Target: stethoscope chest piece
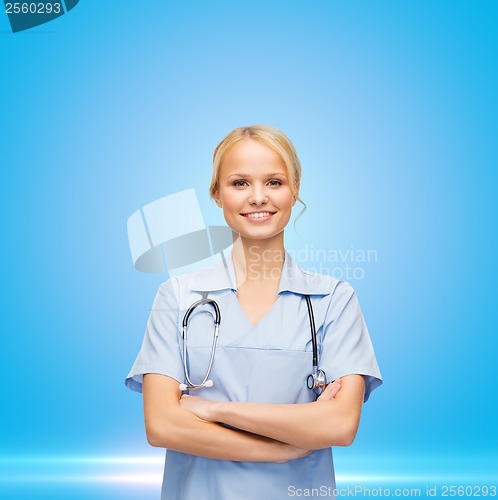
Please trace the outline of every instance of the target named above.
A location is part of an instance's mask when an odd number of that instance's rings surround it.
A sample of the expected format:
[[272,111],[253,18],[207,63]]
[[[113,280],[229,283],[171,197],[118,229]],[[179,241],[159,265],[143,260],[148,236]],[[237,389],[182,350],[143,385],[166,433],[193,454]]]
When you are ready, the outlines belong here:
[[326,385],[326,375],[324,371],[314,366],[313,371],[307,378],[307,386],[309,390],[314,390],[317,395],[320,395],[323,391]]

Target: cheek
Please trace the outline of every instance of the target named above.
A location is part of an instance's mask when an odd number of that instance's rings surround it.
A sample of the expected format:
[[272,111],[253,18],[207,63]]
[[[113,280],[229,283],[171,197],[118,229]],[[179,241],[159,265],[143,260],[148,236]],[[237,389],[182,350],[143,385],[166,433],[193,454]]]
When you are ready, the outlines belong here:
[[276,201],[280,204],[280,208],[283,209],[288,208],[292,208],[294,200],[294,199],[291,192],[289,191],[290,192],[285,192],[281,193]]
[[222,199],[223,207],[225,211],[231,211],[236,210],[238,211],[241,206],[244,202],[244,197],[242,193],[232,192],[225,192]]

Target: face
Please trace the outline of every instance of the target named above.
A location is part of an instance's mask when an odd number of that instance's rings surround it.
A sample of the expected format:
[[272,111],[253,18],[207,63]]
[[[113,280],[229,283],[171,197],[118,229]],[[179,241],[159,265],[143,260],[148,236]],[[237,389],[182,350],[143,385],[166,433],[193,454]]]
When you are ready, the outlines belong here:
[[225,220],[230,227],[243,238],[259,240],[271,238],[282,232],[290,219],[292,208],[296,201],[291,190],[285,165],[278,154],[266,145],[251,139],[244,139],[236,144],[226,153],[219,171],[219,189],[214,194],[217,205],[223,209]]

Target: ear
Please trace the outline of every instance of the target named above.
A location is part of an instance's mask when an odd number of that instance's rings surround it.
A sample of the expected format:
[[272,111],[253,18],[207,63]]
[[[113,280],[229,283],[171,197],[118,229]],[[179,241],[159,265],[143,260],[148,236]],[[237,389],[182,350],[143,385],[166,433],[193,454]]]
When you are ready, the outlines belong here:
[[294,206],[297,200],[297,197],[295,196],[293,196],[293,201],[294,199],[292,206]]
[[219,190],[216,190],[214,193],[214,198],[216,203],[219,208],[222,208],[222,205],[221,200],[219,196]]

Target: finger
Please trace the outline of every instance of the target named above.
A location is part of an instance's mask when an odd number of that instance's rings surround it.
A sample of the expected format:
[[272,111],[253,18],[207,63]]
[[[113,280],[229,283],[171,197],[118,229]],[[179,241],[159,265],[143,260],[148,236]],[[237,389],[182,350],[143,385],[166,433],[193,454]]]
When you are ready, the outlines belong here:
[[318,399],[325,400],[329,399],[331,394],[331,384],[328,384],[325,388],[321,394]]
[[179,402],[180,405],[183,405],[188,404],[189,401],[188,400],[193,396],[189,396],[188,394],[183,394],[180,399]]
[[317,399],[318,400],[328,400],[330,397],[330,390],[327,386],[319,396]]
[[330,397],[333,398],[335,397],[340,390],[341,388],[341,383],[340,379],[336,379],[331,385],[330,383]]
[[333,399],[335,395],[339,392],[341,386],[340,381],[340,379],[338,379],[333,382],[327,385],[326,387],[322,393],[319,397],[318,400],[326,400]]

